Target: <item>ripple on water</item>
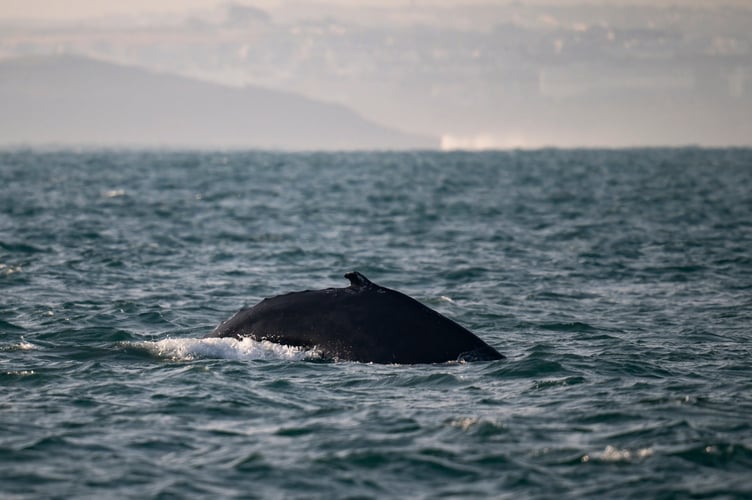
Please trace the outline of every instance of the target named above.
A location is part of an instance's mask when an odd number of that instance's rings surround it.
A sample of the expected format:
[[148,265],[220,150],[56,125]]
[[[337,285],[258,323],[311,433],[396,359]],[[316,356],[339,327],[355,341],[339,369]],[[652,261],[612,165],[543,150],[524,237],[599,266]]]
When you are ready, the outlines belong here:
[[[748,150],[684,149],[652,150],[291,154],[266,152],[2,151],[0,193],[0,497],[306,497],[605,498],[749,498],[751,383],[750,321],[752,153]],[[239,308],[287,291],[343,285],[342,273],[356,269],[447,314],[499,348],[508,358],[496,362],[409,366],[322,362],[311,352],[260,342],[202,338]]]

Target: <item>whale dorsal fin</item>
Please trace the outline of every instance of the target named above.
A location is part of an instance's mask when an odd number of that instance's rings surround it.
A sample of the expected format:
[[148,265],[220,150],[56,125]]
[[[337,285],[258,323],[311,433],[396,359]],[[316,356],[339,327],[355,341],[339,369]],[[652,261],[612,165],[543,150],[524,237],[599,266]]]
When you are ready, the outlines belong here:
[[344,277],[350,281],[350,287],[357,288],[362,288],[367,287],[376,286],[362,274],[356,271],[345,273]]

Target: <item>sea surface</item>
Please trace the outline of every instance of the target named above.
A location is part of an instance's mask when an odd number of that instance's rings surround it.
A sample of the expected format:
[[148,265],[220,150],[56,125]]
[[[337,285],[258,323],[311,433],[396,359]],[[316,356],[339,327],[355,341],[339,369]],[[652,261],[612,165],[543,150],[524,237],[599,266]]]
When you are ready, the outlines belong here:
[[[554,150],[495,152],[328,153],[8,150],[0,152],[0,498],[751,498],[752,489],[752,149],[684,149]],[[290,347],[203,337],[243,306],[289,291],[348,286],[343,273],[356,269],[377,283],[407,293],[473,331],[507,357],[501,361],[428,365],[384,365],[325,361]]]

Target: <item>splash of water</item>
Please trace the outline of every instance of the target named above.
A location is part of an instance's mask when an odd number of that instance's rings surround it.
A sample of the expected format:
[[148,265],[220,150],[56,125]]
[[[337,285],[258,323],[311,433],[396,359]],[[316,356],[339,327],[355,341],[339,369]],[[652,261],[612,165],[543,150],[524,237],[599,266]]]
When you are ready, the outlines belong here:
[[239,341],[233,338],[196,338],[174,339],[170,338],[158,341],[147,341],[134,343],[133,346],[144,349],[156,357],[180,361],[187,361],[205,358],[237,360],[268,360],[272,359],[298,361],[306,359],[313,359],[318,357],[317,351],[307,350],[297,347],[277,344],[267,341],[257,341],[247,338]]

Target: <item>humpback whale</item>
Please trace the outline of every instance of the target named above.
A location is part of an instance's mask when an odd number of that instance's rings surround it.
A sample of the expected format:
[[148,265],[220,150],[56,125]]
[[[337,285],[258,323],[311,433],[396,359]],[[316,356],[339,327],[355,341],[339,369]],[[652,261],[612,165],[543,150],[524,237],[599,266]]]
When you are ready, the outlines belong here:
[[348,287],[293,292],[265,299],[254,306],[242,309],[233,316],[216,327],[209,337],[233,337],[240,340],[247,337],[257,341],[270,341],[275,343],[317,350],[324,359],[393,364],[440,363],[454,361],[491,361],[505,357],[467,329],[405,294],[377,285],[358,272],[350,272],[344,275],[351,282]]

